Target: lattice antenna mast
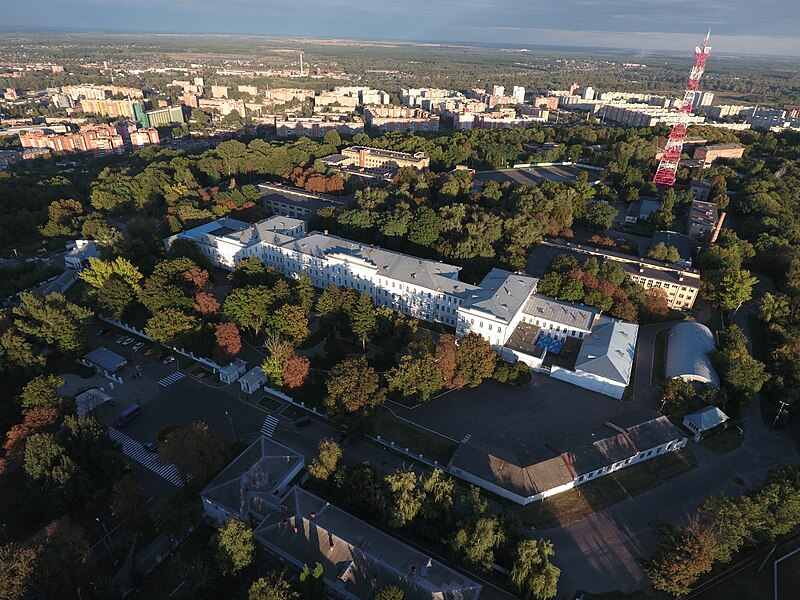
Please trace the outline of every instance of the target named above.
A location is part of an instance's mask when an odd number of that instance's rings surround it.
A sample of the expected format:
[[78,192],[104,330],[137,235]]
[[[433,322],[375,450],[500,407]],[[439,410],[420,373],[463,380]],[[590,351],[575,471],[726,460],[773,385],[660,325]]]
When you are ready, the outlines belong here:
[[711,50],[708,44],[710,36],[710,29],[703,44],[695,49],[695,63],[691,71],[683,99],[678,112],[678,119],[672,129],[664,149],[662,157],[653,180],[656,185],[670,186],[674,185],[681,154],[689,123],[689,118],[693,111],[695,97],[698,90],[701,77],[704,71],[706,62]]

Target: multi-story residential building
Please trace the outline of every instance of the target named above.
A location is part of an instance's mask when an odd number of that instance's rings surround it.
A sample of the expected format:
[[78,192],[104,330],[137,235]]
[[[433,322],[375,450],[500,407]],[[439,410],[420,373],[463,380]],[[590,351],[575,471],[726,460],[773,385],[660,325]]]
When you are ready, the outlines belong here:
[[298,89],[278,88],[265,91],[265,95],[268,100],[272,100],[276,103],[282,103],[291,102],[296,100],[305,101],[314,99],[314,90],[308,89]]
[[550,110],[557,110],[559,103],[559,98],[556,96],[537,96],[532,100],[532,105],[539,108],[544,108]]
[[120,95],[130,99],[134,98],[139,99],[143,98],[143,92],[141,89],[124,86],[110,85],[100,85],[80,84],[78,85],[62,86],[61,91],[69,96],[76,102],[84,99],[91,100],[103,100],[110,96]]
[[721,158],[726,159],[737,159],[743,157],[745,146],[739,143],[720,143],[697,147],[694,152],[693,158],[701,162],[704,168],[710,168],[714,161]]
[[530,116],[526,115],[518,117],[513,114],[503,112],[481,113],[474,114],[470,113],[460,114],[454,114],[454,129],[460,130],[469,129],[490,129],[520,127],[525,127],[537,123],[547,121],[549,113],[540,109],[531,109],[537,111],[537,116]]
[[154,128],[142,129],[130,133],[130,142],[133,147],[142,147],[150,145],[158,145],[160,141],[158,130]]
[[89,113],[95,113],[108,118],[112,118],[125,117],[130,118],[134,117],[134,110],[133,103],[129,100],[116,100],[112,99],[90,100],[85,99],[80,101],[80,107],[81,111]]
[[[119,154],[123,153],[127,142],[132,145],[146,145],[159,142],[157,130],[141,130],[137,132],[136,144],[133,143],[133,134],[129,123],[121,123],[116,126],[110,125],[96,125],[83,128],[79,132],[58,134],[49,133],[45,130],[38,130],[21,133],[19,137],[23,148],[36,149],[48,149],[59,152],[91,152],[96,155]],[[147,136],[147,143],[143,143],[143,135]]]
[[413,132],[426,131],[439,131],[439,116],[431,114],[425,110],[391,105],[381,105],[379,106],[369,106],[364,109],[364,114],[367,125],[370,129],[381,132],[392,131],[409,131]]
[[663,289],[667,297],[670,308],[678,310],[688,310],[692,308],[700,290],[700,275],[699,270],[672,265],[649,259],[627,255],[622,253],[550,238],[543,241],[542,245],[560,252],[580,256],[593,256],[619,265],[626,273],[629,279],[647,289],[654,287]]
[[744,105],[720,105],[716,106],[703,106],[701,110],[710,117],[717,119],[732,116],[741,116],[739,115],[749,116],[753,115],[757,107]]
[[[655,107],[647,104],[634,104],[616,105],[606,104],[598,109],[598,113],[605,120],[613,121],[630,127],[652,127],[660,125],[672,126],[681,119],[679,112],[671,109]],[[689,115],[689,124],[700,124],[705,122],[705,117],[700,115]]]
[[212,85],[211,90],[212,98],[218,99],[227,98],[228,96],[228,87],[220,85]]
[[[419,107],[431,111],[435,111],[440,104],[456,103],[464,101],[465,97],[461,92],[450,90],[427,88],[405,88],[401,90],[400,97],[401,103],[406,106],[413,107]],[[455,108],[452,105],[450,109]]]
[[251,96],[258,96],[258,89],[256,86],[244,85],[238,85],[237,90],[241,93],[245,93]]
[[525,88],[521,86],[513,86],[512,92],[511,96],[520,104],[524,103],[525,99]]
[[346,121],[328,121],[318,117],[289,119],[281,121],[275,123],[277,136],[284,137],[294,136],[298,138],[305,137],[316,139],[322,138],[329,131],[335,130],[344,135],[351,135],[364,132],[364,123],[360,118],[354,117]]
[[175,123],[184,123],[184,118],[183,111],[180,105],[169,107],[146,112],[151,127],[166,126]]

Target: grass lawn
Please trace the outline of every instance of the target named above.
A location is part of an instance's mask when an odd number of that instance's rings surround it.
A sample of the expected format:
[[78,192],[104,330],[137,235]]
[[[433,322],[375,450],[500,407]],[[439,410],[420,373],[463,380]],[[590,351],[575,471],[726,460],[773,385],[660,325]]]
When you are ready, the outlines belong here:
[[284,403],[274,398],[265,395],[256,402],[261,406],[269,410],[274,412],[284,405]]
[[670,330],[664,330],[657,333],[655,340],[655,344],[653,360],[653,386],[659,386],[665,377],[667,342],[667,337]]
[[459,444],[446,438],[399,419],[384,408],[377,412],[372,423],[371,434],[375,436],[380,435],[384,440],[394,442],[396,446],[402,449],[407,448],[412,452],[423,455],[430,460],[434,460],[444,465],[448,464]]
[[710,436],[701,440],[700,445],[705,449],[718,454],[723,454],[734,450],[741,446],[744,438],[735,427],[733,427]]
[[508,504],[509,509],[518,511],[524,525],[540,529],[567,525],[580,520],[608,507],[662,484],[695,467],[697,463],[692,454],[685,448],[615,472],[547,499],[543,502],[529,505],[524,507]]

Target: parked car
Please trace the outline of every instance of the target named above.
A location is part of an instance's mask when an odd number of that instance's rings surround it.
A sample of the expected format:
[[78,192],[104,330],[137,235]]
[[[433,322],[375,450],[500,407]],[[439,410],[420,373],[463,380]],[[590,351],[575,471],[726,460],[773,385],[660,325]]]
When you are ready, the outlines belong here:
[[116,343],[119,344],[123,344],[123,342],[127,339],[129,339],[125,336],[120,336],[116,339]]
[[145,356],[150,356],[156,352],[155,347],[151,347],[153,346],[149,347],[143,352],[144,357]]
[[175,357],[171,355],[169,355],[161,362],[166,365],[170,364],[175,361]]
[[147,451],[152,453],[156,453],[158,452],[158,448],[156,444],[152,442],[147,442],[141,445]]
[[131,349],[135,352],[137,352],[142,348],[144,347],[144,343],[143,342],[139,342],[135,344],[134,344]]
[[167,358],[168,354],[168,353],[165,352],[158,355],[158,356],[156,359],[157,361],[162,362]]
[[122,345],[127,346],[134,342],[134,338],[130,337],[126,337],[122,342]]

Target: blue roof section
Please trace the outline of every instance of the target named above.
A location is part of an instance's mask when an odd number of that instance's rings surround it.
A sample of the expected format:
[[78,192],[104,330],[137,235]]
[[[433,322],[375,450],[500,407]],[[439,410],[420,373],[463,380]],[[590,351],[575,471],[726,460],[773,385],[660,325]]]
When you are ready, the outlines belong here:
[[119,369],[126,364],[127,360],[120,355],[104,347],[99,347],[84,355],[84,359],[109,372],[114,373]]

